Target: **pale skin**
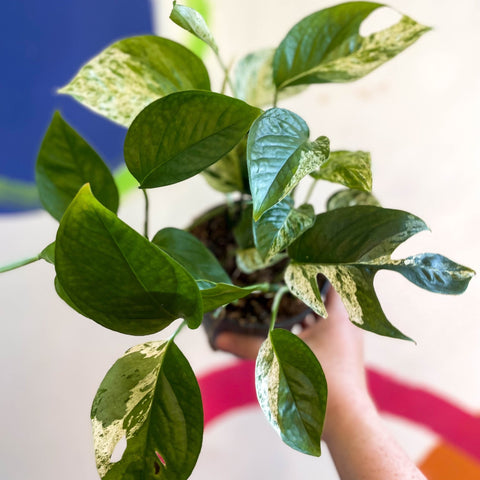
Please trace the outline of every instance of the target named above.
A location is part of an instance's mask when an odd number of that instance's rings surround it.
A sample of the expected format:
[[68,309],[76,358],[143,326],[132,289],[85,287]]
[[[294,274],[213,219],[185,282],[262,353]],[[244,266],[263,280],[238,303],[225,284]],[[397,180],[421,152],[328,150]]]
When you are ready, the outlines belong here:
[[[363,331],[351,324],[338,294],[331,287],[326,302],[329,317],[319,320],[298,334],[308,344],[319,360],[323,368],[328,383],[328,398],[324,428],[322,437],[328,446],[341,480],[426,480],[426,478],[398,445],[388,432],[373,403],[367,389],[363,355]],[[232,333],[221,333],[216,340],[217,347],[241,357],[255,359],[263,340]]]

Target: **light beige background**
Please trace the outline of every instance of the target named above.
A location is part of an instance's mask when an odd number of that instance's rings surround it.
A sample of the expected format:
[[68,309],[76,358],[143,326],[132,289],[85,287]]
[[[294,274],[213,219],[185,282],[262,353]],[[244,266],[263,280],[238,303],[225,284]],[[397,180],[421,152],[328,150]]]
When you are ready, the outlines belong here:
[[[413,47],[366,78],[351,84],[314,86],[294,101],[282,102],[280,106],[293,109],[310,123],[312,136],[328,135],[334,148],[370,150],[374,164],[374,189],[384,206],[408,210],[424,219],[433,232],[420,234],[399,249],[399,256],[426,251],[439,252],[479,270],[480,260],[477,237],[479,233],[480,67],[478,58],[480,5],[477,1],[399,0],[390,3],[401,11],[435,28]],[[0,479],[21,480],[26,478],[83,480],[96,477],[90,436],[89,411],[97,386],[110,366],[127,348],[144,340],[110,332],[69,310],[54,294],[52,266],[41,262],[0,276],[1,364],[0,428]],[[367,360],[370,365],[408,381],[425,385],[472,412],[480,411],[480,322],[477,306],[480,290],[478,279],[474,279],[467,293],[459,297],[444,297],[419,290],[396,274],[380,273],[375,284],[389,320],[417,341],[416,345],[366,334]],[[206,432],[204,449],[192,479],[247,479],[335,478],[328,458],[315,459],[304,457],[283,446],[256,409],[249,409],[238,415],[219,420]],[[254,49],[277,45],[291,25],[309,12],[328,6],[332,2],[305,0],[300,2],[216,0],[212,27],[227,63]],[[200,177],[152,192],[152,231],[163,226],[185,226],[190,218],[223,198],[209,189]],[[56,223],[42,212],[0,217],[0,264],[36,254],[55,237]],[[198,373],[232,360],[227,355],[210,353],[202,332],[184,332],[178,341]],[[432,434],[389,418],[387,423],[404,447],[418,461],[437,442]],[[135,191],[124,200],[119,216],[141,230],[143,201]],[[169,26],[164,13],[170,9],[170,2],[155,2],[158,26],[168,35],[180,37],[178,28]],[[320,210],[326,197],[335,187],[326,185],[313,199]],[[222,80],[216,75],[212,84],[218,87]]]

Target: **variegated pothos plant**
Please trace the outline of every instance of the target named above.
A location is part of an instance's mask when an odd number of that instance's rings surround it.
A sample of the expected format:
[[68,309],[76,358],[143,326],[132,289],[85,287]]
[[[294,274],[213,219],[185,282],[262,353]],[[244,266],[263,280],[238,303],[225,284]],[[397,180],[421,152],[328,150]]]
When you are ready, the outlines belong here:
[[[398,260],[390,257],[398,245],[427,226],[421,219],[407,212],[382,208],[373,195],[369,153],[360,151],[330,151],[329,139],[321,135],[311,141],[309,127],[297,113],[276,106],[279,100],[302,91],[310,84],[348,82],[361,78],[408,47],[430,29],[403,15],[395,25],[365,37],[358,32],[364,20],[383,4],[364,2],[345,3],[313,13],[295,25],[276,49],[259,50],[244,56],[230,75],[221,59],[218,47],[202,16],[193,9],[174,3],[171,20],[209,45],[221,64],[230,94],[211,92],[209,76],[202,60],[181,44],[156,36],[140,36],[116,41],[83,66],[70,83],[60,90],[102,115],[128,128],[124,146],[125,164],[146,197],[145,229],[142,235],[117,218],[119,196],[113,176],[95,151],[56,112],[41,145],[36,170],[38,190],[45,209],[60,222],[56,240],[36,257],[1,269],[5,271],[41,258],[55,265],[55,287],[60,297],[81,314],[114,331],[135,336],[159,332],[179,317],[192,330],[201,324],[203,315],[258,290],[275,294],[270,331],[257,359],[256,380],[259,402],[271,424],[290,447],[318,456],[328,388],[319,361],[300,339],[288,331],[274,328],[280,297],[288,290],[320,316],[327,316],[316,278],[324,274],[341,296],[353,323],[376,334],[408,339],[386,319],[374,290],[373,279],[380,268],[396,271],[420,287],[437,293],[458,294],[464,291],[474,272],[438,254],[425,253]],[[101,384],[91,410],[98,472],[103,480],[156,479],[184,480],[190,476],[200,451],[203,431],[202,403],[195,375],[173,338],[136,345],[114,364]],[[150,238],[148,230],[148,189],[174,184],[201,173],[212,187],[226,193],[236,192],[243,207],[243,218],[235,230],[238,239],[237,266],[247,272],[263,268],[289,257],[283,284],[236,286],[211,252],[187,231],[166,227]],[[296,204],[295,189],[304,179],[332,181],[346,187],[331,197],[325,213],[316,213],[311,203]],[[112,462],[112,452],[123,437],[127,446],[120,461]]]

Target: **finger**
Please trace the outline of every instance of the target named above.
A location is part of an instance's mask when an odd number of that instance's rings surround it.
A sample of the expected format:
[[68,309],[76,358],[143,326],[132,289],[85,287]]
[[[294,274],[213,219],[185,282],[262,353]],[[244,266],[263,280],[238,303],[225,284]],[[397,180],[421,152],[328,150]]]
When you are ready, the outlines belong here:
[[264,340],[263,338],[243,334],[239,334],[227,332],[219,334],[216,340],[216,347],[221,350],[232,353],[242,358],[249,359],[255,359],[258,353],[258,351]]

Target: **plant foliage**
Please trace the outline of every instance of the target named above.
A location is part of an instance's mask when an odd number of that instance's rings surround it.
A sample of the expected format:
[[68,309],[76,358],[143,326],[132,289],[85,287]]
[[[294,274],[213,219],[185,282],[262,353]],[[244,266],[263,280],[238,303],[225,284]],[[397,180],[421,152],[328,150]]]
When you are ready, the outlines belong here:
[[[363,151],[330,151],[330,140],[318,131],[311,139],[309,125],[296,113],[277,106],[278,101],[319,83],[352,81],[363,77],[417,41],[429,29],[404,15],[395,25],[365,37],[359,33],[363,21],[383,4],[362,1],[345,3],[316,12],[297,23],[276,48],[247,53],[230,73],[222,61],[219,45],[199,12],[175,2],[170,19],[210,47],[224,71],[229,93],[211,92],[208,72],[200,58],[181,44],[156,36],[139,36],[118,41],[87,62],[60,92],[70,95],[96,112],[128,128],[124,145],[125,163],[147,198],[144,236],[117,218],[119,195],[112,176],[98,154],[55,112],[39,151],[36,170],[40,200],[48,212],[60,222],[56,239],[36,257],[1,268],[3,272],[42,258],[55,266],[55,288],[61,298],[79,313],[109,329],[131,336],[158,333],[179,317],[193,330],[201,324],[203,315],[256,292],[290,292],[320,316],[327,316],[316,277],[322,274],[340,294],[353,323],[366,330],[391,337],[409,339],[387,320],[374,290],[374,278],[379,269],[393,270],[420,287],[436,293],[458,294],[464,291],[474,272],[436,253],[422,253],[402,259],[391,258],[396,247],[427,226],[421,219],[407,212],[382,208],[372,193],[371,154]],[[114,364],[100,386],[91,411],[98,473],[105,480],[155,478],[182,480],[190,477],[202,444],[203,417],[200,393],[191,367],[171,338],[135,346]],[[319,455],[328,388],[320,364],[307,345],[289,331],[274,328],[278,305],[272,309],[272,326],[257,358],[256,381],[259,402],[268,420],[287,444],[306,454]],[[284,282],[236,285],[214,254],[189,231],[166,226],[149,239],[147,189],[174,184],[201,173],[213,188],[238,195],[225,206],[233,218],[236,204],[242,208],[232,227],[238,248],[233,254],[239,271],[252,272],[286,260]],[[318,213],[312,203],[296,201],[296,187],[306,178],[315,183],[323,180],[347,187],[330,197],[326,211]],[[124,436],[128,445],[120,461],[111,463],[112,451]]]

